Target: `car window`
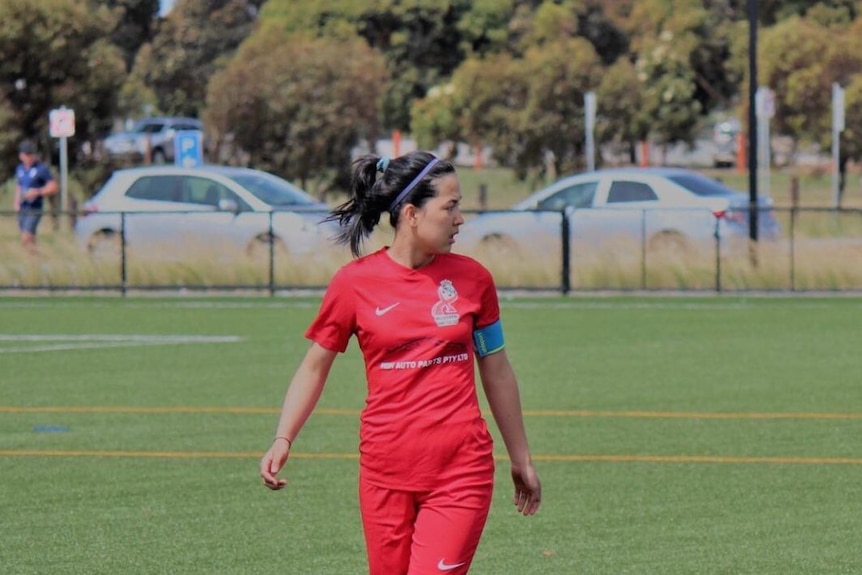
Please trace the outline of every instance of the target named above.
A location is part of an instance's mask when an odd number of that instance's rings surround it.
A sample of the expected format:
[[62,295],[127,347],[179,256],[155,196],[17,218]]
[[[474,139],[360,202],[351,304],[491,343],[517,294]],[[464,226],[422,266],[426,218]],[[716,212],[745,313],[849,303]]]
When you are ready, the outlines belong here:
[[192,131],[196,131],[201,130],[199,126],[192,124],[184,123],[175,124],[171,126],[174,130],[181,131],[185,131],[187,130]]
[[680,174],[668,176],[669,180],[685,188],[696,195],[702,197],[735,195],[736,192],[719,182],[708,177],[692,174]]
[[556,210],[560,210],[567,207],[580,208],[587,208],[592,207],[595,194],[598,184],[597,180],[573,185],[566,188],[542,200],[538,205],[538,209]]
[[232,190],[220,183],[208,178],[193,176],[195,177],[185,177],[183,183],[183,190],[182,197],[184,202],[205,205],[209,205],[215,207],[219,205],[220,200],[230,200],[236,202],[241,210],[248,210],[251,208],[235,194]]
[[125,193],[126,197],[141,200],[160,201],[177,202],[181,201],[182,184],[181,177],[175,176],[164,175],[162,176],[144,176],[136,180]]
[[229,173],[225,175],[247,189],[256,197],[270,206],[310,206],[316,204],[315,200],[305,192],[280,178],[266,174],[248,173]]
[[656,201],[658,198],[655,192],[649,185],[641,182],[635,182],[622,180],[613,182],[609,191],[608,196],[607,203],[618,203],[635,202]]
[[161,132],[165,124],[161,122],[146,122],[138,125],[133,131],[141,133],[146,133],[151,134]]

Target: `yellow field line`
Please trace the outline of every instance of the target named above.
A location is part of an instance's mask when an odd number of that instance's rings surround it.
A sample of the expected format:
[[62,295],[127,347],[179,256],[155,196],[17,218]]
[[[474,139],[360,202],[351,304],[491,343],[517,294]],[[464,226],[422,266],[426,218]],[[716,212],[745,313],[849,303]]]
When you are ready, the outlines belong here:
[[629,410],[616,411],[608,410],[524,410],[525,415],[552,417],[583,417],[606,418],[665,418],[688,419],[798,419],[855,420],[862,419],[862,413],[791,412],[698,412],[676,411],[651,411]]
[[[784,412],[704,412],[629,410],[529,410],[524,410],[525,416],[542,417],[625,418],[685,419],[750,420],[862,420],[862,413]],[[154,414],[187,413],[246,414],[279,414],[280,408],[275,407],[174,406],[148,406],[144,407],[126,406],[0,406],[0,413],[109,413]],[[359,415],[360,411],[356,409],[319,408],[315,412],[320,414],[335,415]]]
[[[657,455],[615,455],[534,455],[533,460],[541,462],[599,462],[622,463],[721,464],[765,464],[788,465],[862,465],[862,458],[844,457],[721,456]],[[152,458],[175,459],[258,459],[263,452],[186,452],[162,451],[89,450],[0,450],[1,457],[86,457],[109,458]],[[358,454],[337,453],[293,453],[290,458],[307,459],[327,459],[354,460],[358,459]],[[495,456],[498,461],[507,461],[507,457]]]

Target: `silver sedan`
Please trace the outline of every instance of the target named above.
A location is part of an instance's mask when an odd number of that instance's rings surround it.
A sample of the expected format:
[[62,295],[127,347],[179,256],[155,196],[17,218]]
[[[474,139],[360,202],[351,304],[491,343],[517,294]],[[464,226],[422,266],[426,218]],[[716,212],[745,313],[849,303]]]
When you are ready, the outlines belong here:
[[[563,218],[567,219],[570,239],[574,247],[583,244],[605,244],[616,239],[633,241],[649,247],[686,247],[701,242],[714,242],[716,238],[747,238],[749,229],[749,196],[695,171],[675,168],[621,168],[592,171],[566,177],[531,195],[508,210],[481,214],[464,224],[457,239],[462,250],[492,249],[496,252],[511,252],[561,245]],[[777,238],[779,230],[770,198],[761,196],[758,207],[758,230],[760,238]]]
[[138,253],[169,255],[181,252],[232,251],[250,255],[275,249],[284,254],[311,254],[328,248],[335,227],[320,223],[330,208],[289,182],[270,173],[246,168],[207,165],[202,167],[152,166],[117,170],[104,185],[85,205],[75,224],[75,235],[80,245],[92,252],[104,250],[116,251],[122,236],[129,249]]

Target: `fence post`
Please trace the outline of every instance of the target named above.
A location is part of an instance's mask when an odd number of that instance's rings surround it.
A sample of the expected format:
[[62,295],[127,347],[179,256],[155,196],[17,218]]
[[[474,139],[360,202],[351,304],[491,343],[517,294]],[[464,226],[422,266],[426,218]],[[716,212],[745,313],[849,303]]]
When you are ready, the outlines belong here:
[[480,211],[487,211],[487,185],[484,183],[480,183],[478,191],[478,202]]
[[647,257],[647,248],[646,225],[646,209],[641,209],[641,236],[640,240],[641,250],[641,289],[646,291],[647,281],[647,265],[646,261]]
[[795,205],[791,208],[790,219],[790,287],[791,291],[796,291],[795,278],[795,227],[798,208]]
[[125,297],[127,294],[128,285],[127,266],[126,232],[126,212],[121,212],[120,240],[121,246],[121,294]]
[[275,292],[275,238],[273,226],[273,211],[269,212],[268,226],[269,248],[269,266],[268,287],[270,296],[274,296]]
[[799,194],[800,190],[799,183],[799,178],[797,175],[793,175],[790,181],[791,187],[790,191],[791,195],[791,207],[794,209],[798,207],[799,203]]
[[721,293],[722,289],[721,278],[721,247],[720,224],[720,217],[714,217],[715,227],[714,235],[715,241],[715,258],[716,266],[715,289],[717,293]]
[[570,223],[567,212],[564,209],[560,211],[562,219],[561,223],[562,243],[562,266],[561,291],[563,295],[568,295],[571,290],[571,279],[570,281],[571,267],[570,260],[571,254],[570,231]]

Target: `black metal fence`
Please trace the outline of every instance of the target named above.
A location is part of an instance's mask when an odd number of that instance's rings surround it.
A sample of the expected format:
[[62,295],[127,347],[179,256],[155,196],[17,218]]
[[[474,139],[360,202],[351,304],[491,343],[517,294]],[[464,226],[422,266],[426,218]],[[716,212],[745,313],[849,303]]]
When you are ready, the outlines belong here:
[[[471,212],[456,241],[455,251],[476,257],[492,271],[501,290],[572,292],[678,291],[687,292],[807,291],[850,292],[862,290],[862,209],[770,208],[779,233],[750,242],[746,230],[723,213],[709,214],[700,230],[675,231],[669,223],[680,218],[666,210],[593,210],[578,212]],[[280,213],[252,214],[240,223],[236,214],[215,212],[101,213],[105,225],[90,225],[83,214],[45,215],[39,229],[38,253],[31,253],[20,245],[15,213],[0,211],[0,291],[99,291],[126,294],[133,291],[225,291],[242,290],[273,294],[284,291],[321,290],[338,267],[350,259],[348,249],[332,245],[324,231],[292,234],[303,223],[279,221]],[[388,244],[392,231],[384,229],[368,240],[367,251]]]

